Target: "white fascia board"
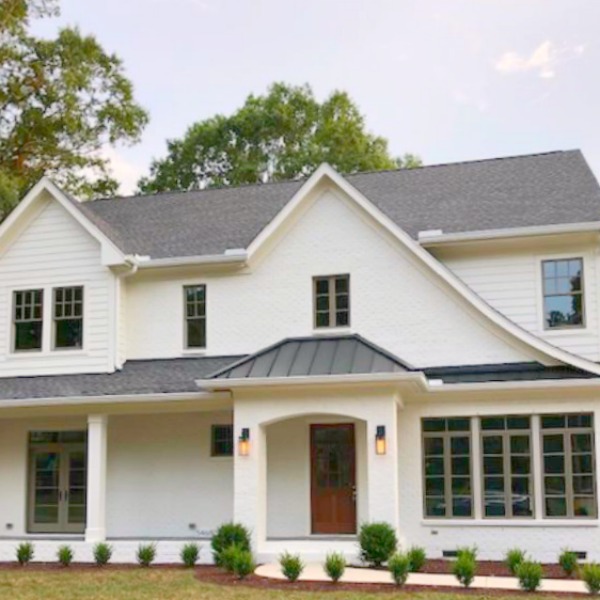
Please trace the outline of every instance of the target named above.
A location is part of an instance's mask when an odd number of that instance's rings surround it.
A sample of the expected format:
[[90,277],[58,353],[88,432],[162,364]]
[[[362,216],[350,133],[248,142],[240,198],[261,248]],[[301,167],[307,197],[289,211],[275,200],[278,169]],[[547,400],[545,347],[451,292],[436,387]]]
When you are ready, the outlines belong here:
[[459,392],[476,392],[521,390],[524,391],[567,389],[582,390],[596,390],[600,391],[600,379],[592,378],[587,379],[550,379],[498,381],[463,383],[445,383],[441,385],[432,385],[429,381],[427,387],[427,392],[434,394],[454,393]]
[[459,294],[463,299],[491,322],[495,326],[508,333],[517,340],[544,355],[551,360],[572,366],[600,376],[600,365],[561,349],[545,341],[515,324],[493,308],[380,210],[331,166],[324,163],[313,174],[267,227],[255,239],[248,248],[249,262],[259,248],[282,224],[297,207],[323,179],[327,178],[343,191],[359,206],[447,285]]
[[126,262],[124,253],[94,224],[76,207],[70,199],[66,197],[60,188],[47,177],[43,177],[25,196],[2,224],[0,228],[0,240],[16,224],[27,210],[40,196],[43,191],[47,191],[89,234],[101,244],[102,264],[106,266],[118,265]]
[[423,372],[398,372],[390,373],[354,374],[334,375],[248,378],[219,378],[204,380],[195,380],[200,389],[207,390],[240,389],[272,388],[283,387],[290,388],[305,386],[318,386],[323,387],[367,384],[372,385],[385,385],[407,383],[415,383],[426,390],[427,380]]
[[154,259],[150,258],[139,262],[139,269],[174,267],[186,266],[219,265],[237,265],[244,266],[247,262],[248,255],[245,251],[242,255],[242,252],[234,254],[202,255],[183,257],[176,257],[160,258]]
[[3,409],[52,407],[63,406],[79,406],[103,404],[137,404],[167,402],[194,401],[228,399],[230,395],[226,392],[206,392],[199,389],[197,392],[152,394],[110,395],[95,396],[57,397],[9,400],[0,400],[0,414]]
[[468,232],[443,233],[440,229],[440,233],[426,232],[419,232],[418,240],[422,247],[431,247],[442,245],[501,239],[506,239],[567,234],[592,232],[600,232],[600,221],[578,223],[521,227],[472,231]]

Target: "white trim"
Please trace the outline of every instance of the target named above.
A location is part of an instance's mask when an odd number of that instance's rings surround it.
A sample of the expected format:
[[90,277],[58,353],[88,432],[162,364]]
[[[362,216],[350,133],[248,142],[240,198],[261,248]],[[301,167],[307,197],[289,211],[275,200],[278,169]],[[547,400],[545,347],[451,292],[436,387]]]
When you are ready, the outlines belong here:
[[240,254],[199,255],[184,257],[175,257],[159,258],[153,259],[149,257],[140,257],[139,269],[174,267],[182,266],[211,265],[235,265],[246,266],[248,256],[246,252]]
[[347,194],[351,199],[444,282],[494,325],[528,347],[546,356],[549,360],[567,364],[600,376],[600,365],[559,348],[543,340],[523,329],[495,310],[455,275],[415,241],[393,221],[382,212],[328,164],[322,164],[270,223],[259,234],[248,247],[248,259],[250,263],[262,245],[266,243],[291,215],[315,187],[323,180],[329,180]]
[[507,519],[497,519],[493,518],[485,519],[456,519],[448,518],[443,520],[437,519],[421,519],[420,525],[433,528],[470,527],[499,527],[503,528],[536,527],[560,527],[564,528],[581,527],[596,528],[600,526],[600,521],[597,519],[541,519],[523,518]]
[[600,221],[577,223],[533,226],[483,230],[478,230],[467,232],[445,233],[440,229],[438,234],[434,231],[422,231],[418,233],[418,242],[425,247],[431,247],[449,244],[522,237],[543,236],[587,232],[600,232]]

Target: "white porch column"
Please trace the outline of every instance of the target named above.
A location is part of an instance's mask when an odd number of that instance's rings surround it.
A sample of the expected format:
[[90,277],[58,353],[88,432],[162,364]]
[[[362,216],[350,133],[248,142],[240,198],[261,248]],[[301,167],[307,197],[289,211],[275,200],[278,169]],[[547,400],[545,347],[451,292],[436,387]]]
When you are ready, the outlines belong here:
[[87,516],[85,536],[86,542],[99,542],[106,540],[106,474],[107,452],[107,415],[89,415],[88,420],[87,480]]
[[[267,504],[266,449],[266,433],[264,428],[258,424],[244,417],[249,415],[246,411],[240,410],[236,407],[234,422],[234,521],[247,527],[251,534],[253,552],[257,552],[266,539],[266,508]],[[249,452],[247,456],[240,456],[238,440],[243,428],[249,428]]]
[[[399,529],[399,475],[398,468],[399,464],[398,431],[398,404],[391,399],[387,400],[372,405],[372,414],[367,421],[368,513],[369,522],[382,521],[389,523],[397,532]],[[377,426],[385,426],[386,442],[386,455],[376,455],[375,439]]]

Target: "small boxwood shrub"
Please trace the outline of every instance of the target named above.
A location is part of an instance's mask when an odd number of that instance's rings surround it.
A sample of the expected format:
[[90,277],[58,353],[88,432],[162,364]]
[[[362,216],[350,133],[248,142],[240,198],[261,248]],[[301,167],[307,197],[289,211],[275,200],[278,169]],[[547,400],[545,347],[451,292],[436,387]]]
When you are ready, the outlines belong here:
[[95,563],[99,566],[103,566],[107,565],[112,557],[113,550],[111,545],[101,542],[96,544],[93,548],[93,554]]
[[329,578],[335,583],[339,581],[343,575],[346,569],[346,560],[343,554],[334,552],[327,554],[325,561],[324,569]]
[[200,551],[200,546],[195,543],[186,543],[182,548],[180,555],[182,562],[186,567],[190,568],[194,567],[199,559]]
[[24,566],[28,564],[34,557],[35,552],[34,545],[29,542],[23,542],[18,545],[16,549],[16,558],[19,565]]
[[58,561],[62,566],[67,567],[72,563],[74,556],[73,550],[67,545],[63,545],[58,548],[57,553],[57,557]]
[[398,587],[404,585],[412,568],[410,554],[396,553],[388,560],[388,568],[395,583]]
[[528,592],[535,592],[540,587],[543,571],[541,564],[530,561],[524,561],[519,566],[517,570],[517,575],[521,589]]
[[389,524],[382,522],[375,522],[373,523],[363,524],[360,529],[359,537],[360,551],[361,559],[371,566],[379,567],[389,559],[396,550],[397,544],[397,539],[395,531]]
[[140,544],[138,548],[136,557],[139,565],[143,567],[149,567],[155,561],[156,555],[156,544]]
[[456,578],[463,586],[468,587],[471,585],[475,576],[476,568],[476,564],[475,555],[470,551],[464,551],[458,553],[456,561],[453,562],[452,567],[452,571]]
[[221,551],[220,556],[220,565],[226,572],[233,573],[235,569],[235,563],[242,548],[235,544],[232,544]]
[[234,574],[241,580],[253,573],[256,567],[251,551],[244,550],[237,548],[237,556],[234,562]]
[[282,574],[291,582],[297,581],[304,569],[304,564],[299,555],[294,555],[284,552],[279,558]]
[[518,548],[512,548],[507,551],[505,557],[505,563],[507,567],[513,576],[516,576],[518,568],[526,559],[526,553],[522,550]]
[[578,569],[578,558],[575,552],[568,549],[563,549],[559,557],[559,563],[565,574],[570,578]]
[[425,548],[413,546],[408,550],[407,555],[410,565],[410,572],[418,572],[422,569],[425,564],[427,559]]
[[581,570],[581,575],[584,582],[589,593],[595,595],[600,594],[600,564],[596,563],[589,563],[584,565]]
[[223,566],[221,562],[221,555],[224,550],[230,546],[235,545],[242,550],[250,551],[250,536],[248,531],[243,525],[232,523],[226,523],[221,525],[211,539],[211,545],[213,553],[213,557],[216,565]]

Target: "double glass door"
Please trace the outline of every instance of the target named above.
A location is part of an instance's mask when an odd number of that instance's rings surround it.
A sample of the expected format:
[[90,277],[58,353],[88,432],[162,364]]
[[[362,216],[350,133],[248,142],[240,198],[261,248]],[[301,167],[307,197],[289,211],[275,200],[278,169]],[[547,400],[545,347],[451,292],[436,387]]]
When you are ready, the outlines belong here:
[[34,432],[30,433],[29,498],[29,531],[43,533],[79,533],[84,531],[86,515],[87,462],[86,451],[86,432],[67,432]]

